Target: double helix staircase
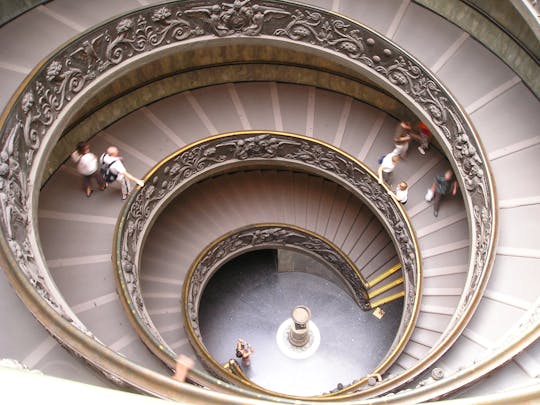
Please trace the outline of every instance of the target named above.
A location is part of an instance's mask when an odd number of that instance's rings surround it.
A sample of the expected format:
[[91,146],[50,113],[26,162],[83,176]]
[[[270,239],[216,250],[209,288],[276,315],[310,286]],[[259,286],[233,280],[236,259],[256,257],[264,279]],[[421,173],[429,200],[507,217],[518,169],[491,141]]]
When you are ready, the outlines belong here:
[[[427,371],[437,367],[449,376],[490,355],[537,305],[539,293],[536,272],[540,249],[534,220],[540,216],[540,186],[533,176],[538,169],[540,106],[536,97],[513,71],[466,32],[418,4],[408,1],[340,1],[309,2],[345,15],[383,33],[411,53],[434,72],[467,111],[483,142],[495,180],[499,209],[499,235],[491,277],[472,319],[451,347]],[[145,247],[141,269],[142,292],[147,308],[162,336],[175,351],[195,357],[182,327],[179,302],[184,274],[204,247],[229,231],[251,223],[274,222],[295,225],[320,234],[336,244],[352,259],[369,282],[396,263],[395,251],[386,232],[372,214],[341,187],[319,177],[284,171],[262,170],[223,175],[196,185],[164,212],[155,225]],[[306,135],[341,148],[376,171],[379,155],[392,149],[392,136],[398,121],[387,113],[351,97],[309,86],[268,81],[224,84],[185,91],[136,110],[98,133],[89,141],[96,154],[112,143],[119,147],[129,171],[140,178],[165,156],[192,142],[219,133],[253,129],[274,130]],[[53,279],[73,311],[101,342],[135,363],[166,375],[171,372],[146,349],[126,318],[115,290],[111,251],[114,227],[122,205],[119,190],[95,191],[89,200],[80,189],[79,178],[68,162],[52,175],[40,192],[38,231],[44,254]],[[467,277],[470,247],[470,229],[461,196],[444,200],[437,219],[423,196],[437,174],[450,166],[440,151],[433,145],[424,157],[412,146],[408,158],[397,166],[393,181],[404,180],[410,185],[409,200],[405,207],[418,237],[423,269],[423,284],[419,316],[408,343],[387,374],[398,376],[420,363],[445,338],[459,304]],[[78,3],[56,0],[29,11],[0,29],[1,105],[5,105],[25,76],[51,51],[74,35],[112,16],[148,3],[133,1]],[[2,356],[17,359],[48,374],[106,386],[111,384],[92,372],[82,362],[66,353],[29,314],[1,275],[2,307],[0,318],[5,331],[1,339]],[[537,383],[540,367],[537,342],[460,395],[471,396]],[[391,296],[404,289],[399,284],[377,298]],[[384,282],[400,278],[399,272]]]

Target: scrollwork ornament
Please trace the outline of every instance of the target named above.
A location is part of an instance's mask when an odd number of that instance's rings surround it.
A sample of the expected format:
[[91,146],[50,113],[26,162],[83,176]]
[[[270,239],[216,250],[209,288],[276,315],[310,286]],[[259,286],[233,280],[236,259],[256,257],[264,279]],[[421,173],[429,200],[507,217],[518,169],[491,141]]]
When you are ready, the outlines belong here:
[[84,87],[87,79],[81,69],[72,66],[72,60],[67,58],[64,64],[54,59],[46,69],[46,80],[53,86],[43,90],[40,99],[40,104],[49,111],[51,109],[57,112],[63,109],[64,104],[70,101],[73,96],[81,91]]
[[318,257],[333,267],[346,280],[354,294],[357,302],[361,309],[366,311],[371,309],[367,292],[363,285],[358,273],[349,263],[343,254],[338,252],[327,242],[313,234],[294,228],[283,225],[263,225],[245,228],[228,236],[212,246],[199,260],[186,282],[188,286],[187,299],[185,303],[190,325],[196,336],[201,339],[198,316],[199,303],[204,287],[215,272],[227,261],[244,251],[254,248],[264,249],[270,247],[294,247],[305,251]]
[[[394,230],[399,255],[402,259],[406,289],[405,308],[402,325],[398,335],[404,333],[405,327],[413,317],[418,266],[411,231],[407,226],[398,208],[373,176],[367,173],[363,167],[324,144],[301,137],[272,132],[255,132],[218,136],[180,151],[153,171],[152,177],[146,180],[146,186],[137,192],[125,208],[123,227],[119,229],[120,237],[117,249],[120,259],[120,277],[125,287],[122,294],[136,315],[140,326],[163,351],[173,353],[160,336],[146,310],[141,293],[137,264],[140,260],[140,247],[148,228],[145,224],[150,223],[163,204],[176,195],[176,191],[195,178],[202,179],[207,171],[221,170],[232,164],[277,161],[307,167],[316,172],[328,174],[357,193],[359,197],[372,207],[388,229]],[[338,270],[355,293],[356,299],[362,309],[366,310],[370,308],[365,289],[359,283],[358,276],[344,260],[329,246],[316,239],[287,228],[269,227],[236,234],[215,245],[200,261],[190,283],[186,307],[186,316],[195,335],[200,336],[198,328],[198,302],[205,284],[218,264],[233,253],[242,249],[265,246],[299,246],[315,254]]]
[[194,7],[186,11],[186,14],[194,16],[205,22],[210,28],[213,34],[219,37],[229,36],[235,34],[241,34],[251,36],[259,35],[262,31],[265,24],[271,20],[280,18],[291,15],[280,7],[274,7],[263,4],[250,4],[257,2],[250,0],[232,0],[232,3],[220,3],[212,5]]
[[[457,313],[471,310],[479,288],[489,273],[490,257],[495,238],[494,192],[484,154],[465,112],[433,75],[410,55],[372,30],[345,18],[307,6],[284,3],[274,0],[232,0],[227,3],[213,1],[203,5],[198,1],[187,0],[154,6],[132,12],[86,32],[51,56],[20,90],[19,97],[5,114],[0,142],[0,221],[3,236],[17,266],[47,303],[58,304],[60,295],[46,270],[37,264],[36,256],[42,254],[30,248],[32,191],[29,183],[38,184],[39,178],[29,178],[31,172],[37,177],[35,157],[43,147],[44,139],[55,139],[51,131],[62,112],[87,90],[89,86],[114,67],[127,65],[133,58],[169,45],[200,37],[270,37],[331,51],[334,57],[343,57],[386,82],[389,89],[403,94],[429,117],[428,124],[432,125],[462,184],[465,202],[471,215],[471,275]],[[341,179],[349,178],[352,185],[381,210],[385,206],[384,191],[367,176],[346,161],[332,160],[330,152],[304,151],[291,152],[298,140],[284,139],[272,135],[259,139],[243,140],[244,144],[220,145],[218,141],[193,158],[207,168],[226,157],[242,161],[254,156],[253,146],[272,158],[286,160],[285,153],[303,154],[306,163],[320,168],[313,159],[322,159],[329,171],[336,170]],[[178,160],[169,162],[166,170],[160,171],[158,180],[145,195],[138,193],[134,202],[134,212],[144,217],[151,214],[153,205],[160,200],[160,191],[165,196],[180,183],[205,169]],[[409,264],[411,246],[400,246],[405,274],[411,274],[411,284],[415,273],[414,263]],[[380,216],[389,215],[387,223],[398,227],[399,212],[391,209],[380,211]],[[134,236],[144,231],[144,221],[131,218]],[[135,263],[133,246],[126,246],[128,262]],[[202,156],[208,158],[207,163],[201,163]]]
[[283,28],[276,29],[273,35],[287,37],[292,40],[306,42],[311,44],[330,48],[343,53],[350,58],[359,60],[369,65],[373,65],[373,60],[367,57],[365,52],[366,48],[360,30],[356,29],[348,29],[352,26],[339,19],[329,19],[324,17],[318,12],[312,12],[309,10],[301,10],[297,9],[291,16],[291,21]]

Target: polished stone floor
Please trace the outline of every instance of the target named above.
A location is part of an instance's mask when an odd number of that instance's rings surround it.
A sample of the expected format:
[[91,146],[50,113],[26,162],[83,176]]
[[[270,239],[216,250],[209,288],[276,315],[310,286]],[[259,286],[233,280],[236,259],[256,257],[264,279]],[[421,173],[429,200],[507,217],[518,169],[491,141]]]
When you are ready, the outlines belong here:
[[[226,264],[211,280],[205,290],[200,307],[200,321],[203,340],[210,354],[222,364],[234,357],[236,339],[240,337],[248,341],[255,349],[250,368],[243,367],[249,378],[259,385],[271,390],[293,395],[308,396],[320,394],[334,389],[339,383],[347,384],[371,372],[383,358],[392,342],[402,315],[402,299],[383,306],[386,314],[380,321],[369,312],[362,312],[348,295],[334,284],[322,278],[304,273],[277,273],[274,252],[270,251],[260,251],[243,255]],[[312,319],[320,330],[321,342],[317,352],[307,359],[295,360],[287,357],[281,352],[276,342],[276,332],[282,322],[290,317],[291,309],[300,304],[306,305],[312,310]]]

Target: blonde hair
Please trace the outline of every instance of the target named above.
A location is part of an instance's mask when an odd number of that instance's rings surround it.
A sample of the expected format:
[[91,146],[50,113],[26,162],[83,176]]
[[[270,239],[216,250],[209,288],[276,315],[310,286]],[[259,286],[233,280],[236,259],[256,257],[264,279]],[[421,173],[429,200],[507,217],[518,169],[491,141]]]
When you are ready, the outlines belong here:
[[405,182],[400,182],[399,184],[399,188],[402,190],[406,190],[408,188],[408,184]]

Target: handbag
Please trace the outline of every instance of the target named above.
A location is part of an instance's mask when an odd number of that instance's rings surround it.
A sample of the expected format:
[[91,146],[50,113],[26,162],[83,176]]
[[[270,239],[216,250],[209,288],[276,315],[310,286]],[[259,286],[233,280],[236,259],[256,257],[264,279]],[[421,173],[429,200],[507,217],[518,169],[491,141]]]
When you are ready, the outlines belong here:
[[425,200],[428,202],[432,201],[434,197],[434,193],[431,188],[429,188],[426,193],[425,196]]

